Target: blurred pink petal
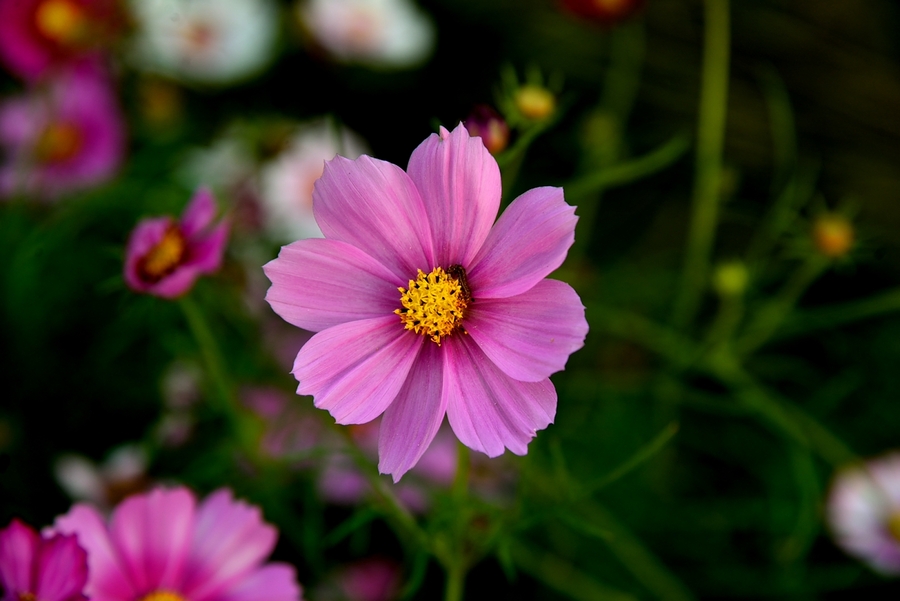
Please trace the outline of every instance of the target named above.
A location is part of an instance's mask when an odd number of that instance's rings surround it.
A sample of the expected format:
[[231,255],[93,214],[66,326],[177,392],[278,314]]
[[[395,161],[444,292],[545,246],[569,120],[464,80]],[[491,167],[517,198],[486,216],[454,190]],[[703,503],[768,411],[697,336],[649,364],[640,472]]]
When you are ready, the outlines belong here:
[[0,530],[0,587],[5,593],[3,600],[8,601],[20,601],[37,598],[41,601],[86,601],[83,592],[88,576],[87,556],[84,549],[78,545],[75,537],[56,533],[40,535],[30,527],[14,519],[7,528]]

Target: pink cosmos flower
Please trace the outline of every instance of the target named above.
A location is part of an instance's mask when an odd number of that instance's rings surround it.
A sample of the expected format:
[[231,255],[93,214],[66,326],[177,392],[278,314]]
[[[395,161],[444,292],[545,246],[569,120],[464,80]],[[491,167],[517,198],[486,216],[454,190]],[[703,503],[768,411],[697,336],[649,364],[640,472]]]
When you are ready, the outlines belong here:
[[121,35],[125,24],[125,17],[118,0],[0,0],[0,60],[13,72],[27,80],[33,81],[43,76],[52,69],[83,60],[94,60],[102,47],[108,46]]
[[219,269],[228,237],[229,224],[223,221],[212,227],[212,223],[216,210],[215,201],[211,192],[205,188],[199,188],[184,211],[179,223],[169,216],[144,219],[133,229],[127,245],[124,272],[125,281],[133,290],[165,298],[175,298],[188,292],[199,275],[213,273]]
[[111,178],[121,164],[125,149],[125,126],[112,85],[106,75],[93,66],[83,65],[58,74],[43,87],[36,88],[25,95],[8,100],[0,106],[0,146],[7,156],[0,166],[0,196],[23,194],[52,199],[66,192],[97,185]]
[[41,536],[32,528],[14,519],[7,528],[0,531],[0,588],[5,592],[1,601],[85,601],[86,597],[82,593],[88,578],[88,567],[86,554],[74,536],[59,535]]
[[900,575],[900,454],[896,452],[869,462],[864,466],[845,469],[836,475],[828,499],[827,516],[837,543],[849,553],[864,561],[878,571],[885,574]]
[[199,504],[193,494],[183,487],[169,490],[161,489],[128,498],[116,508],[108,522],[91,506],[80,503],[56,520],[55,527],[60,532],[77,535],[79,543],[88,551],[89,576],[85,592],[94,601],[278,601],[300,601],[301,593],[293,567],[283,563],[263,563],[275,546],[278,530],[263,522],[259,508],[233,499],[231,492],[224,489],[213,493]]
[[436,434],[446,414],[456,436],[467,446],[493,457],[507,450],[525,455],[528,442],[554,419],[557,397],[549,375],[563,369],[570,354],[581,347],[588,328],[580,298],[568,284],[544,278],[561,265],[574,238],[575,217],[560,188],[535,188],[515,199],[495,224],[501,196],[500,169],[479,138],[472,138],[461,124],[451,133],[444,129],[428,138],[412,153],[407,172],[392,164],[365,156],[353,161],[338,156],[328,163],[314,190],[314,214],[326,239],[306,239],[287,246],[263,269],[272,282],[266,300],[288,323],[317,333],[300,349],[292,372],[299,382],[298,394],[313,395],[316,407],[328,410],[339,424],[363,424],[383,414],[379,439],[379,471],[393,475],[395,482],[417,462]]

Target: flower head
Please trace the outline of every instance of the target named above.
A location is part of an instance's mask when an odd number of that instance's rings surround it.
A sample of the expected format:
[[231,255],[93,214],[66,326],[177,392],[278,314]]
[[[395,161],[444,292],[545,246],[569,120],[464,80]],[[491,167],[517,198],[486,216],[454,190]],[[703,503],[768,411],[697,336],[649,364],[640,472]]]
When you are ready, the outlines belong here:
[[817,251],[829,259],[839,259],[846,256],[854,246],[856,236],[853,225],[848,218],[838,213],[826,213],[814,219],[812,230],[813,243]]
[[367,151],[366,143],[355,133],[344,127],[338,127],[324,120],[300,127],[282,153],[261,171],[261,195],[267,228],[276,240],[283,242],[322,235],[313,215],[313,186],[322,174],[326,162],[338,154],[350,158],[356,158]]
[[64,193],[96,185],[112,177],[122,161],[125,150],[125,125],[113,89],[106,75],[92,66],[84,65],[58,74],[43,87],[37,88],[23,96],[11,99],[0,105],[0,146],[6,150],[6,159],[0,166],[0,196],[23,194],[46,198],[54,198]]
[[455,434],[465,445],[493,457],[507,450],[525,455],[528,442],[554,419],[557,398],[548,376],[563,369],[570,354],[582,346],[588,328],[579,296],[565,283],[544,278],[561,265],[574,238],[574,208],[565,203],[562,188],[535,188],[515,199],[495,224],[502,191],[498,166],[479,138],[472,138],[461,124],[452,133],[443,128],[413,151],[407,172],[392,164],[365,156],[353,161],[338,156],[328,164],[314,191],[314,213],[325,238],[301,240],[285,247],[264,269],[272,284],[266,298],[275,311],[291,324],[317,333],[300,349],[292,372],[299,382],[298,393],[312,395],[317,407],[328,410],[339,424],[362,424],[383,414],[379,438],[379,469],[398,480],[424,454],[446,415]]
[[213,273],[219,269],[227,240],[229,227],[227,222],[220,222],[213,227],[212,223],[216,209],[214,198],[208,189],[200,188],[196,192],[178,222],[168,216],[144,219],[133,229],[127,245],[124,269],[125,281],[133,290],[165,298],[174,298],[187,293],[199,275]]
[[300,19],[318,44],[340,61],[363,64],[374,67],[397,68],[411,67],[423,61],[432,51],[435,38],[434,26],[430,19],[409,0],[304,0],[297,5]]
[[139,31],[134,54],[135,61],[144,68],[186,81],[204,84],[229,84],[253,75],[264,67],[274,54],[278,20],[277,6],[270,0],[131,0]]
[[604,26],[611,26],[631,16],[643,7],[645,0],[562,0],[562,5],[571,12],[580,16],[596,22]]
[[491,154],[496,155],[507,147],[510,133],[508,124],[494,109],[487,105],[482,104],[476,106],[466,120],[465,125],[470,135],[481,137],[484,144]]
[[836,474],[828,500],[827,513],[830,525],[838,544],[849,553],[864,561],[881,573],[900,575],[900,454],[892,453],[861,466],[846,469]]
[[50,70],[85,59],[92,60],[101,48],[110,44],[121,35],[125,24],[125,19],[118,0],[0,0],[0,59],[13,72],[27,80],[33,81],[43,76]]
[[86,553],[79,545],[75,537],[57,534],[42,536],[30,527],[14,519],[7,528],[0,531],[0,588],[5,592],[1,601],[87,601],[82,592],[88,579],[88,569]]
[[167,490],[161,489],[130,497],[117,506],[108,522],[91,506],[79,504],[55,521],[56,531],[76,535],[80,544],[87,550],[90,573],[85,591],[92,600],[99,601],[253,601],[260,599],[271,601],[299,601],[301,593],[293,567],[279,563],[264,563],[276,543],[277,529],[263,522],[259,508],[234,499],[230,491],[223,489],[215,492],[199,503],[188,489],[181,487]]

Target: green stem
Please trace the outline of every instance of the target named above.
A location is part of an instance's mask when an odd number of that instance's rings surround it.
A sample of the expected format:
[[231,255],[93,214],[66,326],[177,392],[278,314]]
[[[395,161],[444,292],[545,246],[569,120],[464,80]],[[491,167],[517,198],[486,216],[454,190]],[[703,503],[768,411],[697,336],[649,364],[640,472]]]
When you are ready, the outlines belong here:
[[444,601],[462,601],[464,592],[465,582],[466,570],[461,561],[456,561],[447,566],[447,578],[445,590]]
[[770,339],[794,308],[806,290],[821,274],[828,267],[828,261],[822,257],[814,256],[804,262],[785,284],[777,296],[759,310],[755,318],[747,328],[746,332],[737,342],[736,346],[738,353],[744,356],[753,352]]
[[202,312],[197,305],[188,295],[179,300],[179,304],[194,338],[198,346],[210,377],[215,387],[218,407],[222,415],[226,417],[234,434],[239,435],[241,430],[239,417],[237,413],[232,395],[232,386],[227,376],[218,346]]
[[705,0],[705,35],[696,150],[695,182],[692,203],[693,208],[683,268],[683,278],[673,311],[673,322],[679,329],[688,326],[694,317],[707,281],[718,215],[728,92],[730,48],[729,0]]
[[807,335],[815,331],[838,327],[843,325],[900,311],[900,289],[893,289],[873,297],[848,302],[797,313],[777,334],[777,338],[791,337],[801,335]]

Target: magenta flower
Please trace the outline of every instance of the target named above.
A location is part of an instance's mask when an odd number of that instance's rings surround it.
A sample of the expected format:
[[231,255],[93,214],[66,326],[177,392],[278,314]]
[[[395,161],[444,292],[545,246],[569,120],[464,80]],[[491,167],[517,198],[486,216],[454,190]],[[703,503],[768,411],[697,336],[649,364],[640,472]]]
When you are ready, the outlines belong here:
[[895,452],[862,465],[845,469],[836,475],[828,499],[827,516],[837,543],[850,554],[862,560],[883,574],[900,575],[900,454]]
[[175,298],[188,292],[199,275],[213,273],[219,269],[228,237],[228,222],[220,221],[217,225],[211,226],[216,210],[215,201],[211,192],[204,187],[196,191],[178,223],[170,216],[150,218],[140,221],[132,232],[127,245],[124,272],[125,281],[133,290],[164,298]]
[[298,394],[313,395],[316,407],[328,410],[339,424],[362,424],[383,414],[379,440],[379,470],[398,479],[424,454],[446,415],[456,436],[467,446],[493,457],[508,450],[525,455],[528,442],[554,419],[557,397],[549,375],[563,369],[569,355],[581,347],[588,328],[580,299],[570,285],[544,277],[561,265],[574,238],[574,208],[565,203],[562,188],[536,188],[515,199],[495,224],[501,196],[500,169],[479,138],[472,138],[461,124],[451,133],[443,128],[413,151],[407,173],[395,165],[363,156],[353,162],[340,156],[329,162],[314,191],[314,214],[326,239],[304,239],[282,248],[278,258],[264,266],[272,285],[266,300],[288,323],[317,333],[300,349],[292,372],[299,382]]
[[259,508],[233,499],[231,492],[224,489],[213,493],[199,504],[193,494],[183,487],[169,490],[160,489],[128,498],[116,508],[108,522],[91,506],[78,503],[66,514],[57,518],[55,526],[58,531],[76,535],[88,554],[89,577],[85,592],[94,601],[278,601],[300,601],[301,593],[293,567],[283,563],[263,563],[275,546],[278,530],[263,522]]
[[125,151],[125,126],[112,85],[106,75],[93,66],[83,65],[58,74],[43,87],[36,88],[26,95],[10,99],[0,105],[0,146],[6,155],[0,167],[0,198],[21,194],[51,199],[68,192],[97,185],[111,178],[121,164]]
[[46,74],[49,70],[85,59],[91,60],[96,58],[100,48],[111,44],[122,32],[126,21],[118,0],[0,0],[0,60],[13,72],[25,79],[33,81]]
[[83,601],[87,599],[82,593],[88,577],[88,569],[86,553],[78,544],[74,536],[57,535],[41,536],[32,528],[14,519],[7,528],[0,531],[0,587],[5,592],[1,601]]

